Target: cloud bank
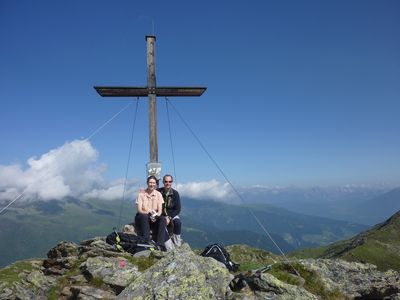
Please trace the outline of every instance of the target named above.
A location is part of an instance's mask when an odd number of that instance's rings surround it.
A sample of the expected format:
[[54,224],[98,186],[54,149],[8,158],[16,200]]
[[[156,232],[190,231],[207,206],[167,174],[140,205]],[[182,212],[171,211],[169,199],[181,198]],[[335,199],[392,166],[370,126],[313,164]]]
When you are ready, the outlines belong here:
[[123,192],[123,183],[120,179],[114,182],[106,182],[102,175],[106,169],[104,164],[99,163],[98,158],[98,151],[86,140],[74,140],[63,145],[44,154],[38,158],[32,157],[27,160],[27,167],[24,169],[20,164],[14,164],[5,166],[0,164],[0,200],[10,200],[22,193],[24,194],[24,199],[38,199],[42,200],[57,199],[61,199],[68,196],[87,198],[93,196],[105,199],[109,199],[121,197]]
[[233,191],[228,183],[222,183],[214,179],[213,180],[202,182],[192,182],[180,184],[177,185],[177,189],[181,195],[187,197],[197,199],[206,200],[229,201],[233,196]]
[[[106,200],[112,200],[121,199],[124,194],[124,179],[119,179],[112,181],[105,180],[103,175],[107,167],[99,161],[99,152],[86,140],[74,140],[49,151],[38,158],[34,157],[29,158],[25,168],[19,164],[0,165],[0,202],[11,201],[23,193],[23,198],[17,201],[62,199],[66,197],[72,197],[83,199],[95,198]],[[232,196],[232,191],[227,183],[222,183],[216,180],[212,180],[204,182],[192,182],[179,184],[177,188],[182,196],[197,199],[224,201]],[[135,197],[140,187],[138,180],[131,179],[126,183],[125,199],[131,199]]]

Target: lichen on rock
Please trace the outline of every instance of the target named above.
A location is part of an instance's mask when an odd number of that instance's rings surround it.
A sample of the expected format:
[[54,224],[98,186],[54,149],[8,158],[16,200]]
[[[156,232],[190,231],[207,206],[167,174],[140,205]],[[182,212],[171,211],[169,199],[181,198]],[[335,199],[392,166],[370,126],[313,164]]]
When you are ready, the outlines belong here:
[[118,299],[225,299],[228,290],[228,286],[233,276],[228,271],[212,258],[206,258],[196,255],[190,248],[188,244],[185,244],[171,252],[158,262],[143,273],[123,291],[118,297]]
[[[396,271],[380,272],[374,265],[348,262],[340,260],[324,259],[295,260],[293,264],[299,272],[294,275],[292,267],[288,267],[287,262],[270,263],[277,259],[267,252],[241,245],[232,248],[233,256],[246,266],[258,265],[267,263],[269,268],[244,271],[234,277],[224,266],[212,258],[205,258],[192,251],[187,243],[169,253],[155,251],[148,257],[133,257],[126,253],[121,253],[106,243],[104,238],[99,237],[84,241],[79,245],[69,242],[61,242],[49,251],[47,259],[21,261],[0,270],[0,300],[21,299],[84,299],[222,299],[232,300],[241,299],[251,300],[266,299],[282,300],[291,299],[311,300],[320,299],[381,299],[400,300],[400,274]],[[310,281],[313,285],[310,289]]]
[[89,278],[101,278],[105,284],[121,289],[125,287],[137,277],[140,275],[137,266],[131,264],[126,258],[122,257],[90,257],[79,266],[83,274]]
[[350,262],[338,259],[305,259],[300,261],[304,266],[315,272],[321,279],[327,288],[331,290],[335,289],[339,290],[351,299],[355,298],[366,299],[382,299],[393,296],[400,293],[400,274],[395,271],[380,272],[376,266],[371,264],[366,263]]

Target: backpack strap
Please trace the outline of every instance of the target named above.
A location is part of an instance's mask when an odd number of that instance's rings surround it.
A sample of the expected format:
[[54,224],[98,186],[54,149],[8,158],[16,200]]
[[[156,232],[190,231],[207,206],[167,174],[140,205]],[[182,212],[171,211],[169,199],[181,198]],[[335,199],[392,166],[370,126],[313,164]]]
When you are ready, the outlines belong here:
[[121,252],[125,252],[125,251],[121,245],[121,243],[120,245],[121,239],[117,231],[115,229],[114,231],[116,235],[115,239],[116,241],[115,245],[116,249],[120,251]]

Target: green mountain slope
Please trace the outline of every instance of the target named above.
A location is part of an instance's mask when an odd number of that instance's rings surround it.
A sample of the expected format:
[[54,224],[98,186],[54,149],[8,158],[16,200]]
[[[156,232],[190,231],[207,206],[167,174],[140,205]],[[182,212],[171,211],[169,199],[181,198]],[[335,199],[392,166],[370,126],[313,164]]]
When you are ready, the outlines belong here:
[[[0,238],[2,242],[0,244],[0,267],[17,260],[33,257],[45,257],[50,245],[57,244],[60,240],[74,241],[78,241],[95,236],[103,236],[111,232],[113,227],[118,223],[118,216],[119,206],[114,202],[109,202],[93,201],[85,202],[70,198],[63,202],[54,200],[45,202],[35,202],[13,207],[0,216]],[[132,211],[132,218],[124,218],[122,221],[126,223],[133,219],[133,209],[126,202],[123,209]]]
[[378,269],[383,270],[391,269],[400,270],[400,211],[382,223],[377,225],[371,229],[361,233],[348,240],[337,242],[329,246],[313,249],[306,249],[291,254],[299,257],[326,258],[341,258],[349,261],[366,262],[377,265]]
[[[44,257],[50,247],[62,240],[77,242],[95,236],[105,236],[111,232],[113,227],[117,227],[133,222],[136,211],[132,202],[103,201],[97,200],[83,201],[72,198],[67,198],[62,201],[52,200],[53,201],[24,203],[19,206],[13,206],[0,216],[0,267],[15,261],[32,257]],[[224,245],[237,244],[246,244],[278,253],[271,240],[267,238],[246,208],[217,202],[184,199],[181,217],[183,221],[183,237],[193,248],[202,248],[211,243],[220,243]],[[251,208],[284,252],[295,250],[300,247],[321,246],[337,240],[347,238],[365,229],[365,227],[349,223],[295,214],[285,210],[263,205],[259,205]]]

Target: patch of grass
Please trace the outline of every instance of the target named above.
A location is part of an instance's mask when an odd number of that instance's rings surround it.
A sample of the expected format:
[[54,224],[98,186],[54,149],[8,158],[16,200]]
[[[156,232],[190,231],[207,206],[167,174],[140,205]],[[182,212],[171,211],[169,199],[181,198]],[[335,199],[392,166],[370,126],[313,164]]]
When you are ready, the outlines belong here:
[[68,280],[66,276],[64,275],[56,280],[55,284],[51,287],[47,293],[48,300],[56,300],[60,298],[60,293],[64,287],[65,286],[68,284]]
[[[277,263],[279,264],[274,264],[269,272],[270,273],[281,281],[285,282],[286,283],[299,286],[301,283],[300,278],[296,278],[296,273],[294,269],[289,264],[285,263]],[[307,271],[302,265],[298,264],[292,264],[293,266],[296,270],[301,275]],[[301,267],[303,270],[299,271]]]
[[125,255],[127,256],[124,256],[130,263],[136,266],[137,266],[139,271],[142,272],[149,268],[156,263],[156,262],[160,260],[152,255],[151,255],[148,257],[134,257],[129,255]]
[[244,272],[246,271],[258,269],[266,265],[259,262],[246,262],[248,263],[244,263],[240,264],[240,266],[238,272]]
[[384,271],[389,269],[400,270],[400,261],[398,253],[394,251],[390,251],[385,245],[380,243],[376,241],[371,241],[352,250],[344,255],[343,259],[350,261],[365,262],[371,263],[376,265],[379,270]]
[[101,288],[104,284],[104,280],[103,282],[102,278],[96,277],[92,277],[90,281],[90,284],[95,287],[97,288]]
[[59,298],[59,292],[55,289],[57,288],[52,287],[54,288],[51,288],[47,295],[47,299],[50,300],[58,300]]
[[400,245],[400,213],[397,213],[385,222],[377,225],[370,229],[348,240],[337,242],[328,246],[314,249],[306,249],[294,252],[289,255],[292,257],[294,256],[304,258],[340,258],[349,261],[365,263],[371,263],[377,266],[378,270],[383,271],[390,269],[400,271],[400,257],[399,253]]
[[327,289],[322,281],[316,273],[312,271],[305,268],[302,264],[298,263],[292,263],[292,265],[285,263],[278,263],[273,265],[271,270],[268,272],[280,280],[289,284],[298,286],[302,285],[302,281],[297,275],[294,268],[304,280],[303,288],[313,294],[321,297],[321,299],[327,300],[331,300],[348,299],[338,290],[334,290],[332,291]]
[[[115,215],[119,214],[119,206],[115,206],[115,203],[108,203],[94,200],[89,203],[81,201],[71,202],[60,202],[59,204],[64,210],[60,213],[56,215],[45,215],[40,211],[35,209],[33,205],[16,206],[14,210],[0,218],[1,240],[8,243],[0,243],[0,267],[5,266],[17,260],[25,259],[29,257],[46,257],[46,252],[61,240],[72,241],[78,243],[83,240],[96,236],[104,236],[111,232],[115,224],[115,217],[110,215],[103,215],[101,218],[102,222],[99,223],[99,215],[93,212],[98,209],[109,211]],[[134,208],[128,203],[124,204],[122,211],[133,212]],[[127,224],[132,221],[132,215],[129,217],[121,218],[121,224]],[[21,240],[20,236],[27,237]]]
[[0,282],[1,282],[6,284],[6,286],[11,286],[14,282],[18,282],[21,281],[19,274],[23,272],[31,272],[34,268],[34,266],[28,261],[19,261],[5,268],[1,269],[0,270]]
[[227,252],[230,254],[230,259],[234,262],[240,264],[239,269],[237,273],[249,271],[258,269],[265,266],[273,263],[281,259],[276,255],[271,253],[265,250],[256,248],[241,244],[231,245],[226,247]]
[[326,249],[326,247],[320,247],[316,248],[309,248],[295,251],[288,254],[286,255],[290,257],[305,258],[313,258],[315,259],[320,257],[325,253]]
[[242,265],[244,265],[250,262],[254,263],[258,267],[269,264],[281,259],[276,255],[271,253],[265,250],[256,248],[241,244],[236,245],[231,245],[226,247],[227,251],[230,255],[231,260]]

